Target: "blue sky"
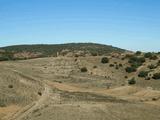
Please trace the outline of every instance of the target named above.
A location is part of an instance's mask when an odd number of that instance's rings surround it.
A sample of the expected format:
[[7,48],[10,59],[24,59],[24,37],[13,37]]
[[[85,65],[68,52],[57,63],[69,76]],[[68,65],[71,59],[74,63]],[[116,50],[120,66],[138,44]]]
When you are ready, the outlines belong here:
[[53,44],[73,42],[93,42],[107,44],[131,50],[156,51],[160,51],[160,1],[158,0],[0,0],[0,46],[3,46],[19,44]]

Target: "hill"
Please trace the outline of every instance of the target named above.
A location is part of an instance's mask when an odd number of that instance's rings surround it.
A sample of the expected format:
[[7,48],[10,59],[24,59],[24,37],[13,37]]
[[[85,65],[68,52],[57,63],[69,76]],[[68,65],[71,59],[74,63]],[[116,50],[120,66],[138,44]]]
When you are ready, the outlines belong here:
[[[159,120],[160,102],[160,53],[150,53],[152,52],[145,53],[138,51],[136,53],[132,52],[125,52],[125,50],[104,45],[89,43],[79,43],[73,44],[54,45],[27,45],[27,47],[23,46],[14,46],[6,47],[0,50],[2,60],[12,60],[23,57],[32,58],[38,57],[53,56],[53,57],[40,58],[27,60],[8,61],[0,62],[0,120],[79,120],[136,120]],[[52,47],[57,46],[59,47]]]
[[0,48],[3,53],[11,54],[15,57],[13,58],[25,58],[26,55],[26,58],[34,58],[38,57],[57,56],[57,53],[63,54],[63,55],[68,53],[69,52],[73,52],[75,53],[82,52],[84,56],[85,55],[87,54],[95,56],[98,55],[106,55],[113,52],[120,53],[126,52],[124,51],[126,50],[115,47],[107,45],[91,43],[70,43],[66,44],[55,44],[51,45],[45,44],[27,45],[21,45],[9,46]]
[[[160,66],[160,54],[151,53],[142,53],[139,52],[130,54],[126,53],[117,56],[99,56],[73,57],[60,56],[56,57],[50,57],[27,60],[15,61],[8,61],[0,62],[0,112],[0,120],[76,120],[136,120],[159,120],[160,102],[160,78],[159,74]],[[134,71],[125,71],[129,67],[134,68]],[[102,61],[103,58],[108,58],[107,62]],[[155,74],[159,75],[155,78]],[[132,81],[134,77],[135,82]]]

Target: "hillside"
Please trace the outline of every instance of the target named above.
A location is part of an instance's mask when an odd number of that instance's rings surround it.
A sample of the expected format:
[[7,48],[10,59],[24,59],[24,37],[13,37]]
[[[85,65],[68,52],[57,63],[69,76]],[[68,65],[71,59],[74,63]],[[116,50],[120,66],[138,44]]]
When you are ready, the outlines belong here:
[[67,56],[50,57],[27,60],[15,61],[8,61],[0,62],[1,71],[0,72],[0,120],[72,120],[136,120],[159,120],[160,118],[159,112],[160,110],[160,54],[154,53],[144,53],[138,52],[127,54],[129,53],[120,54],[117,56],[112,55],[102,56],[69,57]]
[[4,47],[0,48],[2,50],[0,51],[5,51],[8,55],[8,53],[13,54],[14,57],[15,55],[15,58],[25,58],[26,55],[26,58],[46,57],[49,56],[57,56],[57,53],[63,54],[67,54],[69,52],[79,53],[80,51],[84,55],[88,54],[89,55],[106,55],[112,53],[112,52],[117,53],[121,53],[125,51],[126,50],[115,47],[106,45],[91,43],[71,43],[67,44],[63,44],[45,45],[20,45]]

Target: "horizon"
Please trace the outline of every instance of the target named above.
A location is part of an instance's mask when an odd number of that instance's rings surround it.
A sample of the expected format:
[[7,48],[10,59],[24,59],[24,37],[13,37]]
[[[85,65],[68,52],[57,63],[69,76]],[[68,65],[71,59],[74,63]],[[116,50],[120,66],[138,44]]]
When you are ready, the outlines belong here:
[[160,33],[159,35],[160,27],[160,14],[159,16],[160,8],[160,1],[156,0],[154,2],[151,0],[129,0],[83,0],[79,1],[71,0],[44,0],[29,0],[25,1],[17,0],[0,0],[0,13],[1,17],[0,26],[0,47],[25,44],[55,44],[78,43],[95,43],[109,45],[116,47],[133,51],[156,52],[160,51],[160,46],[159,48],[160,40]]

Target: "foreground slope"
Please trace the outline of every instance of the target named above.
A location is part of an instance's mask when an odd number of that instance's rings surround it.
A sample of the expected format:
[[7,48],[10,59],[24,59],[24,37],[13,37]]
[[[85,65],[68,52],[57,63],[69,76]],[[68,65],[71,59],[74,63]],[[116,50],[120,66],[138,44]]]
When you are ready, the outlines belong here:
[[[160,80],[154,80],[152,79],[147,81],[142,78],[138,78],[137,76],[140,71],[147,68],[148,64],[153,64],[155,60],[154,61],[147,59],[143,65],[137,69],[137,72],[131,73],[126,73],[125,69],[128,65],[128,59],[123,60],[121,55],[119,58],[115,57],[107,56],[110,60],[109,63],[103,64],[101,62],[102,56],[98,56],[94,57],[60,57],[42,58],[30,60],[20,61],[15,61],[1,62],[0,65],[1,69],[0,76],[1,88],[0,98],[2,104],[0,108],[0,118],[3,120],[69,120],[133,120],[159,120],[160,118],[159,111],[160,113]],[[128,85],[128,79],[133,78],[131,77],[136,77],[137,83],[133,85]],[[116,65],[112,68],[109,64],[122,64],[123,66],[117,69]],[[83,67],[87,67],[87,71],[82,71]],[[155,71],[159,71],[159,67],[154,70]]]

